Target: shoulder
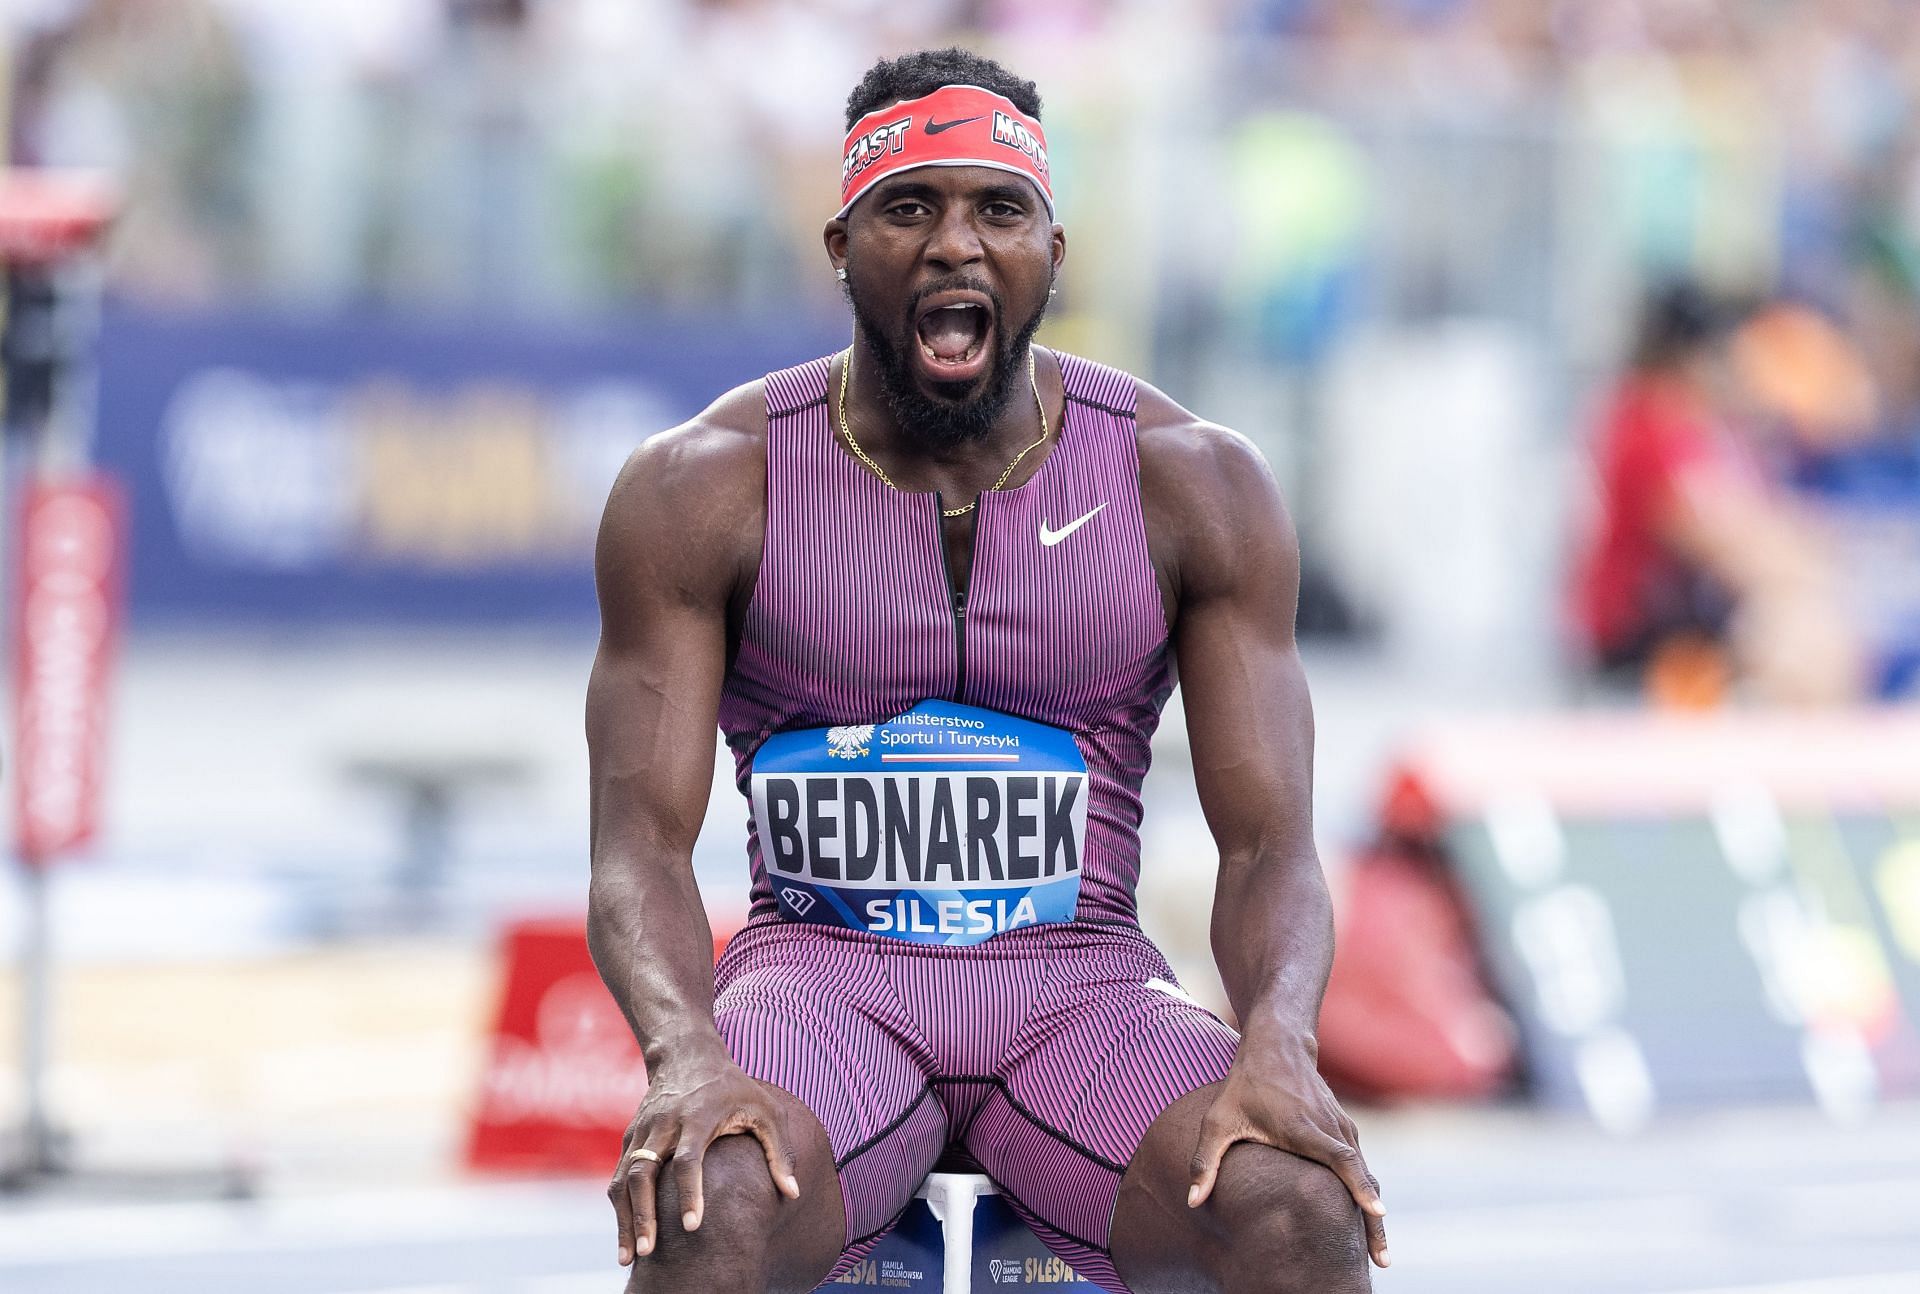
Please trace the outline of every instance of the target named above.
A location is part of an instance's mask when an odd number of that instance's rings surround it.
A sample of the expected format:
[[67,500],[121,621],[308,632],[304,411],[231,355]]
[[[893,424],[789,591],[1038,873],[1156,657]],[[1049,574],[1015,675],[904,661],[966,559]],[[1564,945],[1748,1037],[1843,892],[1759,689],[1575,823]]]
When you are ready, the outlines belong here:
[[1209,496],[1278,487],[1264,456],[1249,438],[1237,431],[1195,415],[1150,384],[1140,380],[1136,419],[1136,432],[1144,485],[1150,473],[1155,485],[1177,492],[1198,491]]
[[731,510],[764,486],[766,437],[765,384],[763,379],[730,390],[689,421],[649,437],[629,455],[614,484],[607,509],[610,517],[630,507],[670,504],[678,522],[699,524],[706,509]]
[[1268,518],[1284,522],[1286,515],[1278,484],[1264,455],[1246,435],[1196,416],[1144,381],[1139,384],[1137,435],[1143,497],[1156,511],[1181,513],[1185,529],[1237,533]]
[[629,454],[611,489],[600,529],[599,561],[603,571],[646,557],[649,562],[697,568],[714,577],[731,577],[744,560],[758,554],[765,493],[765,445],[767,430],[764,379],[730,390],[689,421],[651,436]]
[[1264,457],[1250,439],[1231,429],[1198,417],[1148,382],[1123,371],[1056,350],[1064,384],[1069,370],[1079,372],[1078,389],[1067,394],[1066,399],[1109,411],[1133,421],[1143,488],[1184,497],[1196,491],[1206,496],[1222,489],[1273,482]]
[[1136,427],[1143,512],[1150,542],[1185,600],[1256,564],[1298,569],[1297,539],[1275,476],[1260,449],[1243,433],[1197,416],[1143,380],[1139,384]]

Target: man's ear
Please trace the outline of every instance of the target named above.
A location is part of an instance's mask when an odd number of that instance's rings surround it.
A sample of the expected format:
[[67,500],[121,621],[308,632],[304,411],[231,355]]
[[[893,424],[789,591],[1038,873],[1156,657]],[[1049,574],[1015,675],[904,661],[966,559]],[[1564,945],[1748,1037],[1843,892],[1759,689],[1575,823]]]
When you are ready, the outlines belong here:
[[847,223],[845,219],[837,217],[826,222],[823,231],[823,242],[831,265],[836,272],[843,270],[845,265],[847,245]]

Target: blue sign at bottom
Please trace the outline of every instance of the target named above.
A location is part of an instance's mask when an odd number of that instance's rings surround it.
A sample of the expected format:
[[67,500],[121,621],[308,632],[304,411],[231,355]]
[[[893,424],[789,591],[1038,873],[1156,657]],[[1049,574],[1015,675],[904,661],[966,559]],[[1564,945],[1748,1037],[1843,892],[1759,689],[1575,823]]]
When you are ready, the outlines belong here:
[[[1000,1196],[982,1196],[975,1204],[973,1250],[969,1291],[979,1293],[1017,1289],[1102,1293],[1103,1288],[1079,1276],[1064,1260],[1051,1253]],[[819,1288],[829,1291],[845,1286],[942,1294],[945,1253],[943,1230],[926,1200],[917,1198],[898,1224],[868,1255],[842,1276]]]
[[1048,1290],[1087,1291],[1100,1294],[1102,1287],[1079,1276],[1064,1260],[1051,1253],[1002,1198],[988,1195],[977,1202],[974,1221],[974,1248],[971,1290],[981,1291],[1036,1287]]

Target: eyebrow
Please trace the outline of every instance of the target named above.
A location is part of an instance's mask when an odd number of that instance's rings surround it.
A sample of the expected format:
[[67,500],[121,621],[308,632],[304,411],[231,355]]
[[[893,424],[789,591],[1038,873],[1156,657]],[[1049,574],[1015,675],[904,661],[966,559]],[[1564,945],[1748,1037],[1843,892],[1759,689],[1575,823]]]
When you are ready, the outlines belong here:
[[[905,198],[928,199],[940,199],[949,195],[925,181],[903,178],[883,182],[873,191],[878,205]],[[979,202],[1002,201],[1029,208],[1033,206],[1034,196],[1027,186],[1015,180],[1002,183],[989,183],[963,197]]]
[[1026,207],[1033,205],[1033,193],[1029,187],[1019,182],[986,185],[978,194],[979,199],[985,201],[1003,201]]
[[884,182],[874,191],[874,197],[881,203],[904,198],[936,198],[940,196],[936,189],[923,181],[901,179]]

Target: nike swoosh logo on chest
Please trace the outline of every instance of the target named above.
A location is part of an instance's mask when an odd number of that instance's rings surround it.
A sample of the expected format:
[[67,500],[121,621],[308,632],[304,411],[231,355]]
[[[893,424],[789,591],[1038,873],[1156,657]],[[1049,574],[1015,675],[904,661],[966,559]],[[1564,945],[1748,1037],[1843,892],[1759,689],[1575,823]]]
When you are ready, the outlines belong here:
[[1086,513],[1058,530],[1052,530],[1044,519],[1040,526],[1040,541],[1043,546],[1050,547],[1061,542],[1090,520],[1106,506],[1107,502],[1103,502]]

